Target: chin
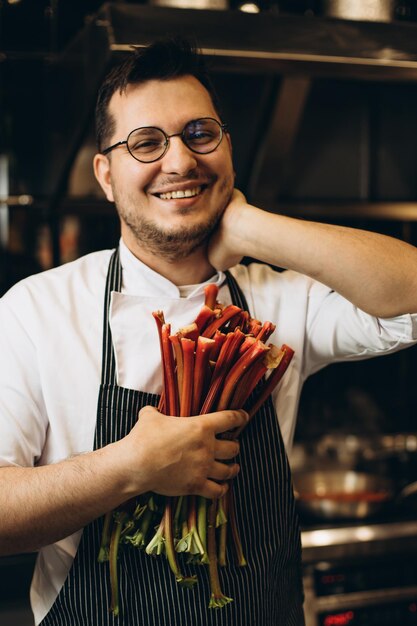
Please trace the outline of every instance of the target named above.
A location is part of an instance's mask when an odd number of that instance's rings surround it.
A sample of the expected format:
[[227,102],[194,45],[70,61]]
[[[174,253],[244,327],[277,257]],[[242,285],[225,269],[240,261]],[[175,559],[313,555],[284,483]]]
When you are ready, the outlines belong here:
[[167,229],[157,223],[148,221],[144,219],[123,219],[123,223],[129,239],[133,239],[138,246],[155,256],[158,256],[172,262],[185,259],[199,248],[205,246],[218,221],[220,216],[216,216],[215,218],[191,225],[185,220],[180,220],[181,223],[177,225],[173,228]]

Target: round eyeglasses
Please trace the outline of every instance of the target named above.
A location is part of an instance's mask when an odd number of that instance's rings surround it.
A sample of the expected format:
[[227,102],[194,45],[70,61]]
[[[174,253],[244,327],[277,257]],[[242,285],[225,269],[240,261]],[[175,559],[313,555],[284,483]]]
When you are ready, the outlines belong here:
[[130,132],[126,140],[117,142],[101,151],[104,156],[114,149],[125,144],[131,156],[141,163],[150,163],[158,160],[162,158],[168,150],[170,143],[170,138],[178,136],[191,151],[200,154],[207,154],[213,152],[220,144],[227,126],[214,119],[209,117],[192,120],[186,124],[180,133],[168,135],[161,129],[156,127],[140,127]]

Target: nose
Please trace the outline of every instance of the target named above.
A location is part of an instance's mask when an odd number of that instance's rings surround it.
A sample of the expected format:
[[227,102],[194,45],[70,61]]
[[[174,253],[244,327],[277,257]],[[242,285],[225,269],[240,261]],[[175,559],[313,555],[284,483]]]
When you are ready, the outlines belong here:
[[196,156],[185,144],[180,135],[174,135],[169,138],[169,145],[167,151],[161,160],[161,167],[165,174],[177,174],[182,176],[186,176],[191,171],[195,169],[197,165],[197,160]]

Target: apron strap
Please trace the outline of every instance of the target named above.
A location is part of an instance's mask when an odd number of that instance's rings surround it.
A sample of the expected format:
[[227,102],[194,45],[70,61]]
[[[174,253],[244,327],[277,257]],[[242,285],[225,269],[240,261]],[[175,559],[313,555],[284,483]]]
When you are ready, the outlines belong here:
[[111,292],[116,291],[120,292],[122,285],[122,271],[119,253],[119,248],[116,248],[110,259],[106,282],[104,302],[103,337],[102,364],[101,381],[101,385],[113,384],[116,376],[116,366],[111,331],[109,322],[110,308]]
[[236,280],[232,275],[228,269],[225,272],[226,277],[226,281],[230,291],[232,303],[237,306],[246,311],[249,311],[247,301],[241,289]]

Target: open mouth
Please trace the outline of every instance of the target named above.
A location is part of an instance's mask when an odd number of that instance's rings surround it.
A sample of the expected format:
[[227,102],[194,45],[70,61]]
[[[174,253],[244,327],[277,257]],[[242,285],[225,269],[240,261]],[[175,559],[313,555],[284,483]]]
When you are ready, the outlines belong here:
[[161,199],[166,200],[188,198],[195,197],[201,194],[206,187],[206,184],[201,186],[197,186],[193,188],[181,190],[172,191],[156,194],[155,195]]

